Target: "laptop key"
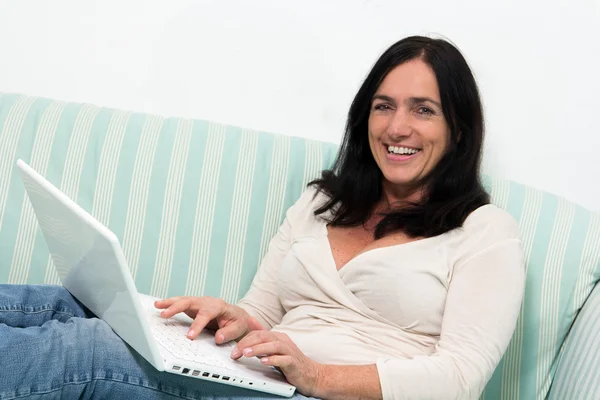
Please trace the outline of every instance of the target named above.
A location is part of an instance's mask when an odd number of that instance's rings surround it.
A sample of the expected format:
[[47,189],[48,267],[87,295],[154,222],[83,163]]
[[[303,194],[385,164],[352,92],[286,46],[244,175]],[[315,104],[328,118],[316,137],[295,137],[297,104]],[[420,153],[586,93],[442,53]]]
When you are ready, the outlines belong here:
[[188,339],[185,335],[187,328],[182,329],[183,324],[173,318],[167,319],[162,318],[157,310],[146,308],[150,325],[155,340],[168,350],[176,358],[206,365],[218,367],[231,370],[235,370],[222,361],[217,355],[211,354],[204,343]]

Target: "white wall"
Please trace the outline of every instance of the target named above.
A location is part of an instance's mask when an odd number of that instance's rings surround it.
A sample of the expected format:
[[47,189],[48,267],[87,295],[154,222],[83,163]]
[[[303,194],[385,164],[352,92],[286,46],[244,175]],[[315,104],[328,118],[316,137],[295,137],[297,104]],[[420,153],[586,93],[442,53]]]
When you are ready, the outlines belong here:
[[339,142],[347,109],[356,89],[379,54],[399,38],[412,34],[438,34],[449,38],[460,47],[476,73],[485,103],[488,132],[484,164],[486,171],[557,193],[595,210],[600,210],[600,154],[600,99],[600,0],[459,1],[345,0],[219,0],[159,0],[46,1],[0,0],[0,91],[24,93],[167,115],[204,118],[257,129]]

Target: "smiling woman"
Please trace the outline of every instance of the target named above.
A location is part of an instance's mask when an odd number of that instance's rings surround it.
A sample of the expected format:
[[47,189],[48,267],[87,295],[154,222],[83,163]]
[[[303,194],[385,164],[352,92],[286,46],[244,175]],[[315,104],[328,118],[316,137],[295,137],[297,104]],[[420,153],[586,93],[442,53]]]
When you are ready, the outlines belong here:
[[[351,106],[342,147],[332,171],[326,171],[316,184],[330,195],[330,200],[316,212],[320,213],[339,207],[331,222],[333,226],[350,226],[365,222],[376,223],[375,237],[379,238],[394,231],[400,230],[414,237],[428,237],[438,235],[461,226],[471,212],[490,201],[482,185],[479,173],[484,131],[483,112],[476,82],[466,61],[459,51],[447,41],[420,37],[409,37],[394,44],[377,61],[359,90]],[[383,210],[386,214],[384,218],[376,213]]]
[[[265,365],[279,369],[298,391],[297,399],[307,396],[329,399],[477,399],[503,356],[515,328],[521,304],[525,280],[523,248],[518,225],[508,213],[491,204],[478,178],[484,127],[478,89],[470,69],[459,51],[447,41],[412,36],[395,43],[379,58],[356,95],[349,112],[345,135],[333,168],[314,181],[287,212],[244,298],[236,305],[215,298],[182,296],[154,302],[165,319],[182,312],[195,319],[187,334],[192,341],[205,327],[214,330],[217,344],[237,340],[231,358],[256,357]],[[70,398],[90,393],[99,398],[165,398],[258,399],[258,395],[215,384],[201,384],[181,376],[158,372],[140,356],[128,349],[103,320],[96,319],[62,288],[8,285],[0,287],[0,350],[7,360],[20,359],[24,373],[0,374],[0,393],[10,393],[8,399],[22,395],[13,388],[52,388]],[[72,385],[72,377],[89,377],[78,385]],[[49,359],[60,360],[50,370],[44,362]]]
[[418,58],[395,67],[385,78],[374,95],[368,125],[370,147],[377,165],[382,172],[387,202],[391,205],[408,201],[419,202],[424,194],[421,188],[425,179],[439,163],[447,151],[450,138],[450,130],[443,113],[439,98],[439,91],[434,72],[427,64]]
[[293,381],[307,385],[308,394],[328,398],[443,399],[477,399],[506,349],[515,326],[523,294],[525,278],[523,252],[518,226],[509,214],[492,205],[480,181],[479,170],[483,138],[483,117],[477,85],[467,64],[458,50],[447,41],[411,36],[394,44],[379,58],[356,95],[349,112],[345,136],[334,167],[312,183],[300,200],[292,207],[251,288],[240,305],[273,331],[269,334],[251,333],[239,343],[237,357],[245,350],[268,354],[265,362],[280,366]]

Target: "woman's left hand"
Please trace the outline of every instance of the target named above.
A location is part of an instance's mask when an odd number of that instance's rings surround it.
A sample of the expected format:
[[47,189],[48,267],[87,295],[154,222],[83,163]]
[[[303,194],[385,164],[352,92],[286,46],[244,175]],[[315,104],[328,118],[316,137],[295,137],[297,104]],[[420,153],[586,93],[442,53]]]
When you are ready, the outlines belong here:
[[316,390],[320,371],[322,365],[316,362],[304,355],[286,334],[264,330],[260,331],[253,331],[247,334],[237,345],[231,353],[232,359],[238,359],[242,356],[251,357],[259,357],[262,364],[269,366],[278,367],[285,376],[289,383],[295,386],[299,392],[307,396],[313,396]]

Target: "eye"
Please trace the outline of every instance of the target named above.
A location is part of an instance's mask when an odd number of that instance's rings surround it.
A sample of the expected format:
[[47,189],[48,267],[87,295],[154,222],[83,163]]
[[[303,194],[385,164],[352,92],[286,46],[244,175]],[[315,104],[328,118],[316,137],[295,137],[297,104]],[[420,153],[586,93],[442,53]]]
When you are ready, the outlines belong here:
[[388,104],[382,103],[380,103],[373,106],[374,111],[375,110],[382,111],[391,110],[391,108]]
[[430,116],[435,114],[433,110],[427,107],[423,106],[420,107],[419,106],[417,110],[418,114],[419,114],[427,116]]

